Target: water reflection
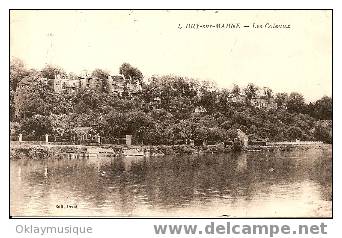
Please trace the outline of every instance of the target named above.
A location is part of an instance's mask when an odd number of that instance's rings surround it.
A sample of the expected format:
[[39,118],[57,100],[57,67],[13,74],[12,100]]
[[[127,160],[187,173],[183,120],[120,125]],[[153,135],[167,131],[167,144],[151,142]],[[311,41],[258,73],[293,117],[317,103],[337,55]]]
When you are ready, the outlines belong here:
[[[33,160],[27,160],[11,161],[11,215],[16,216],[165,216],[197,216],[216,217],[220,216],[241,217],[324,217],[331,216],[331,169],[331,147],[324,148],[272,153],[254,152],[240,154],[193,156],[182,156],[147,158],[141,157],[117,158],[93,158]],[[77,205],[77,208],[65,208],[68,205]],[[56,207],[64,204],[63,209]]]

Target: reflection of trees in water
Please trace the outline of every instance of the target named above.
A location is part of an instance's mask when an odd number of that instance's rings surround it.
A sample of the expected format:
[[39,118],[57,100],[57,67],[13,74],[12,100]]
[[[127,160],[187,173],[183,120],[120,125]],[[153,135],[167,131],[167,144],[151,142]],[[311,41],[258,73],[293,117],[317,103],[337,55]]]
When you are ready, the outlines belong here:
[[331,201],[332,199],[332,152],[331,147],[329,148],[325,148],[322,152],[313,162],[313,166],[311,167],[310,174],[310,179],[320,184],[320,192],[323,199],[327,201]]
[[54,160],[45,161],[45,165],[47,169],[47,173],[43,167],[38,169],[36,168],[31,168],[31,172],[27,176],[26,181],[28,182],[29,186],[35,189],[39,188],[39,184],[43,183],[47,185],[42,188],[45,192],[41,196],[46,198],[50,195],[55,197],[54,198],[62,204],[66,204],[71,201],[72,198],[91,200],[96,206],[100,206],[106,198],[105,196],[103,183],[99,177],[97,166],[93,164],[89,165],[86,160],[78,159],[74,159],[70,160],[66,159]]
[[[126,158],[117,158],[99,163],[90,164],[85,161],[73,160],[61,160],[49,168],[49,174],[53,175],[49,185],[53,187],[59,185],[69,193],[75,193],[94,202],[96,206],[101,206],[105,200],[110,200],[112,204],[119,206],[123,213],[128,214],[134,209],[135,202],[140,202],[137,198],[145,198],[151,205],[172,206],[179,206],[190,202],[195,199],[204,202],[214,196],[222,197],[224,196],[234,200],[242,196],[249,198],[259,191],[261,185],[265,189],[263,181],[271,181],[276,183],[291,176],[291,160],[287,160],[264,156],[253,156],[245,154],[224,155],[188,156],[161,157],[148,159],[144,158],[133,160],[126,160]],[[43,180],[43,169],[37,174],[33,173],[30,179],[32,184],[38,183]],[[108,187],[116,188],[108,192]],[[270,168],[274,169],[271,173]]]
[[203,192],[204,196],[209,197],[211,193],[216,192],[221,196],[233,200],[242,197],[249,199],[257,193],[261,189],[265,190],[269,186],[287,179],[291,173],[291,161],[278,160],[275,158],[270,158],[262,154],[254,157],[247,154],[232,154],[219,157],[211,156],[206,158],[206,160],[210,159],[216,161],[212,166],[203,165],[199,171],[199,175],[196,180],[198,185],[196,188]]
[[[323,188],[331,185],[331,155],[304,151],[300,153],[266,153],[262,152],[218,155],[158,157],[152,158],[113,158],[92,161],[84,159],[47,161],[43,162],[34,161],[20,167],[31,190],[36,189],[40,186],[42,198],[52,192],[57,192],[78,198],[82,200],[87,200],[93,208],[106,206],[115,209],[112,214],[121,214],[125,215],[134,214],[134,210],[142,204],[149,207],[167,208],[185,206],[192,202],[204,203],[214,197],[229,199],[233,201],[241,198],[252,199],[262,190],[266,194],[271,191],[273,185],[282,184],[289,184],[307,179],[315,181],[321,184]],[[323,196],[330,196],[328,191],[322,191]],[[46,176],[44,167],[49,168]]]
[[193,159],[189,157],[167,157],[163,158],[159,158],[153,159],[150,162],[147,174],[146,175],[146,183],[145,183],[147,192],[146,194],[153,204],[165,206],[177,206],[188,203],[193,199],[194,193],[194,180],[196,168],[196,163],[194,163]]
[[[132,163],[129,172],[124,176],[126,180],[124,184],[134,184],[139,185],[131,193],[138,194],[147,198],[150,204],[165,206],[177,206],[186,204],[195,199],[204,202],[214,196],[222,197],[224,196],[233,199],[243,196],[248,198],[257,193],[260,186],[268,186],[289,179],[293,174],[294,165],[292,160],[279,159],[272,157],[265,157],[251,158],[247,154],[231,155],[214,155],[197,157],[191,156],[167,157],[145,159]],[[123,189],[122,192],[129,193],[131,192]],[[264,184],[271,179],[272,183]]]
[[49,182],[46,178],[47,166],[47,162],[43,160],[21,160],[19,161],[11,161],[11,172],[13,173],[11,176],[11,191],[15,196],[11,196],[11,200],[15,200],[16,202],[25,206],[30,206],[32,210],[36,207],[42,210],[47,210],[47,204],[41,200],[49,195],[51,191],[51,187]]

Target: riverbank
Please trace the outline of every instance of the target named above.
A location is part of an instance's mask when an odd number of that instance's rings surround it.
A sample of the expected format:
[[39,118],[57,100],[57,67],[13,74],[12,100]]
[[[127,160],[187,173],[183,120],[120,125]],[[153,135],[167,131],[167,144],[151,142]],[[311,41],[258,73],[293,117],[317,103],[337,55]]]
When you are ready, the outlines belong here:
[[[110,145],[65,145],[50,143],[20,142],[12,141],[10,144],[10,159],[16,160],[17,159],[23,159],[27,158],[36,159],[75,157],[104,156],[109,156],[113,157],[118,156],[124,156],[124,150],[134,150],[143,151],[138,155],[143,156],[158,156],[184,154],[200,154],[229,153],[234,151],[232,146],[225,146],[221,144],[203,146],[181,145],[169,145],[147,146],[140,145],[138,146]],[[255,145],[242,148],[242,151],[252,152],[265,151],[273,152],[276,151],[291,151],[297,149],[306,150],[304,149],[315,147],[322,147],[326,145],[322,143],[303,143],[299,144],[291,143],[280,144],[279,142],[265,146]]]
[[165,145],[155,146],[129,146],[129,147],[122,145],[100,145],[96,146],[90,145],[64,145],[49,143],[27,143],[11,142],[10,149],[10,159],[16,159],[31,158],[36,159],[55,158],[59,158],[73,154],[76,154],[80,156],[92,156],[96,155],[105,156],[124,156],[124,151],[142,151],[138,155],[147,156],[160,156],[169,155],[186,154],[209,153],[224,153],[231,152],[233,149],[220,145],[196,147],[189,145],[175,145],[169,146]]

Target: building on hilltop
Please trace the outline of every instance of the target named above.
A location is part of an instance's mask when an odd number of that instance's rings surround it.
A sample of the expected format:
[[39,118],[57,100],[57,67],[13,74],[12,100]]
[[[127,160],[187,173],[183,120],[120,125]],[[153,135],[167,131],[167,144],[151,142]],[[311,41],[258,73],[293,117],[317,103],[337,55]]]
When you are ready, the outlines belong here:
[[52,79],[47,79],[48,83],[53,90],[57,93],[67,94],[76,92],[78,90],[82,87],[80,78],[76,79],[70,79],[64,76],[58,75],[54,75],[56,76]]
[[65,83],[66,84],[68,80],[65,76],[59,75],[54,75],[56,76],[52,79],[46,79],[48,80],[48,84],[51,86],[54,91],[58,93],[62,93],[63,92],[62,88],[63,90],[63,84],[65,87]]
[[117,94],[118,96],[122,96],[124,92],[128,94],[127,96],[131,96],[136,94],[141,91],[141,86],[139,82],[133,83],[132,83],[127,79],[126,79],[124,75],[118,74],[120,75],[108,76],[108,78],[104,80],[106,80],[106,84],[108,85],[108,91]]
[[[267,97],[269,96],[262,94],[260,94],[255,97],[251,98],[249,101],[252,106],[256,108],[269,110],[272,109],[277,109],[277,105],[273,97]],[[246,95],[242,94],[230,94],[232,95],[228,96],[227,101],[229,103],[244,103],[248,101],[248,99]]]
[[113,93],[119,96],[122,96],[124,92],[127,92],[127,95],[130,96],[135,94],[141,91],[141,85],[138,83],[134,84],[129,82],[123,75],[118,75],[108,76],[108,78],[104,79],[99,78],[90,76],[86,74],[79,77],[75,79],[71,79],[64,76],[59,75],[55,75],[54,79],[48,79],[48,83],[55,92],[64,94],[68,94],[76,92],[81,89],[92,89],[101,92],[106,91],[110,93]]
[[255,97],[250,100],[252,106],[253,106],[260,109],[266,109],[268,110],[273,109],[277,109],[277,105],[274,99],[273,98]]
[[227,101],[230,103],[245,103],[246,99],[247,99],[246,96],[247,95],[241,94],[232,94],[228,96]]

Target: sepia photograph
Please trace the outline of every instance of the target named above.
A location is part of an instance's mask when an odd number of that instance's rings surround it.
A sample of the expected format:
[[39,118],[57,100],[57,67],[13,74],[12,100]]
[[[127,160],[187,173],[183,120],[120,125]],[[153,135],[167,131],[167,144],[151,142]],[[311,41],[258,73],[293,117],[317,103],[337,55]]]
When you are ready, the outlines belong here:
[[10,14],[9,97],[9,180],[9,218],[333,218],[332,165],[333,161],[332,28],[333,10],[19,10],[11,9]]

